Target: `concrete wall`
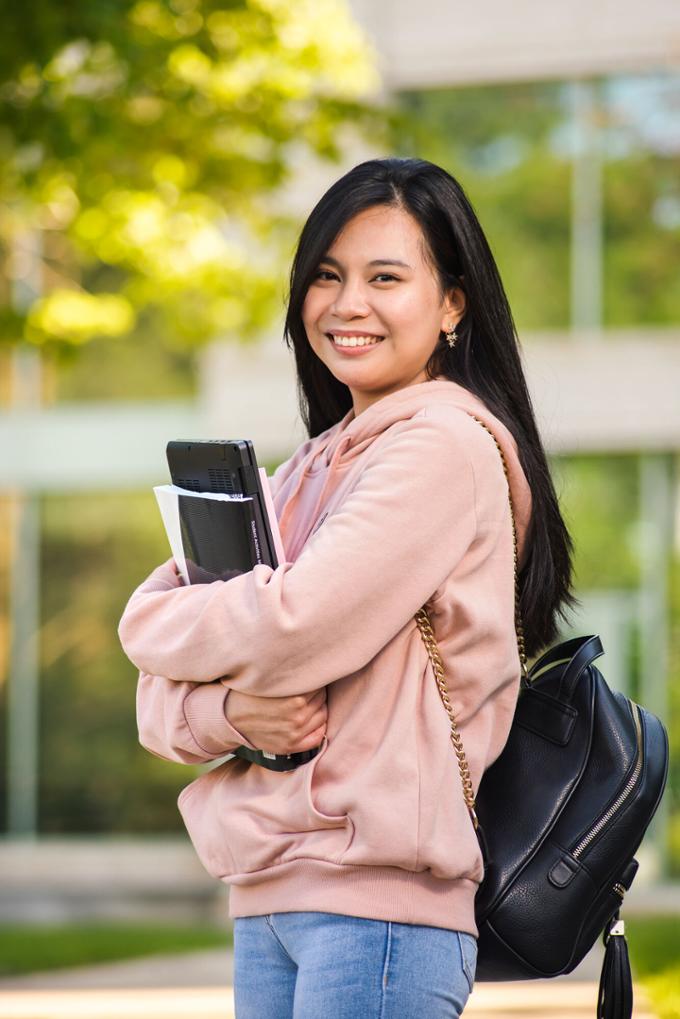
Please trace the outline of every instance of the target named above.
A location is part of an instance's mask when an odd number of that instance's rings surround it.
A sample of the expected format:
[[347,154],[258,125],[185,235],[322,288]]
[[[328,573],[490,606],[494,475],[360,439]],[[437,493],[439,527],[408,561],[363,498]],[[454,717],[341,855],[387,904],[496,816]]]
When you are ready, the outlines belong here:
[[192,923],[203,922],[228,926],[228,887],[211,878],[199,862],[188,837],[174,838],[46,837],[39,839],[0,839],[0,915],[4,923],[31,923],[42,924],[100,920]]

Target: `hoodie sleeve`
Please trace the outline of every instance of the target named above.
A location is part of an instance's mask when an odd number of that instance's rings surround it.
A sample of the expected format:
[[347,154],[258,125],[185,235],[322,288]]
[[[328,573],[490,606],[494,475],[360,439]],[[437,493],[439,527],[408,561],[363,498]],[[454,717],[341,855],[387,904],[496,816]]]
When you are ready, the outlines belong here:
[[118,627],[124,652],[141,671],[180,681],[211,681],[221,676],[230,688],[262,696],[285,696],[310,692],[363,668],[405,625],[416,625],[412,618],[460,562],[476,535],[474,475],[470,455],[483,433],[465,412],[456,410],[445,418],[419,415],[395,426],[362,472],[354,488],[305,545],[297,561],[280,564],[276,571],[264,563],[231,580],[181,587],[171,560],[159,566],[131,596]]
[[187,764],[201,764],[229,754],[241,745],[256,749],[228,720],[226,714],[229,689],[218,680],[212,683],[176,682],[161,676],[141,672],[137,684],[136,708],[139,743],[150,752],[165,760]]

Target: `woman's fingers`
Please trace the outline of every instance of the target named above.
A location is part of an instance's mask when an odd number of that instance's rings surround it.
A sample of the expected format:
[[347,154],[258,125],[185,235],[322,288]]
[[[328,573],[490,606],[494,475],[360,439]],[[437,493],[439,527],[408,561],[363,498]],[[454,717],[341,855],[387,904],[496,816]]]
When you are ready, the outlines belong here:
[[270,753],[285,754],[311,749],[319,745],[325,734],[328,714],[326,688],[324,687],[310,694],[280,698],[264,698],[231,690],[229,694],[227,715],[230,722],[255,746]]
[[321,705],[326,703],[327,693],[325,686],[310,696],[305,696],[302,698],[283,698],[280,702],[285,715],[289,707],[292,713],[298,711],[303,715],[309,716],[310,713],[317,710]]
[[271,745],[262,745],[262,749],[279,754],[300,752],[311,749],[320,745],[326,733],[327,723],[327,709],[324,702],[319,707],[303,726],[294,727],[284,723],[284,733],[279,737],[273,735],[269,737]]
[[307,750],[313,749],[321,744],[326,733],[326,724],[324,723],[308,734],[295,745],[293,750],[287,752],[301,752]]
[[322,705],[308,721],[304,728],[303,736],[305,736],[311,731],[315,731],[319,728],[326,725],[328,714],[326,705]]

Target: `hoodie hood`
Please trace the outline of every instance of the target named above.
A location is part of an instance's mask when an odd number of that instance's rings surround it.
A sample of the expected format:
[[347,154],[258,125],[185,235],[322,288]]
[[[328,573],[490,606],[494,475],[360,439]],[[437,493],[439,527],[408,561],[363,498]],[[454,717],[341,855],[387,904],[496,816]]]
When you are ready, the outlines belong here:
[[383,397],[355,416],[353,408],[336,424],[319,435],[308,456],[301,475],[313,475],[347,466],[372,443],[374,439],[396,422],[412,417],[425,407],[442,404],[456,407],[480,419],[492,432],[504,454],[517,532],[520,563],[524,558],[524,542],[529,524],[531,509],[531,491],[519,459],[516,442],[511,432],[487,407],[479,398],[457,383],[443,376],[405,387]]

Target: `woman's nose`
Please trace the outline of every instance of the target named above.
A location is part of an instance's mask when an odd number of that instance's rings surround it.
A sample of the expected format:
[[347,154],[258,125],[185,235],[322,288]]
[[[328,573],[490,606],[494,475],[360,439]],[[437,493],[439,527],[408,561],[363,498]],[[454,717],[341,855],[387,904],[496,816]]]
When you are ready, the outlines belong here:
[[370,309],[365,295],[360,284],[346,282],[338,290],[330,310],[339,317],[349,318],[361,315],[365,315]]

